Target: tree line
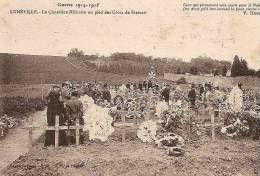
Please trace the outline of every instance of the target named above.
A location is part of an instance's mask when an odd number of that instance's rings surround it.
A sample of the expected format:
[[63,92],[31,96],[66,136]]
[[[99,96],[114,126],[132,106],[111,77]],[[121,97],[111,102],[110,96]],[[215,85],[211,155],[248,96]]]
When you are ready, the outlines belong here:
[[[76,48],[73,48],[68,54],[69,57],[76,57],[78,58],[87,65],[94,67],[97,71],[106,72],[116,73],[118,74],[143,75],[148,73],[152,64],[156,66],[157,70],[157,75],[162,75],[165,73],[188,74],[197,75],[201,75],[210,74],[215,76],[219,75],[226,76],[228,71],[230,70],[233,77],[238,76],[260,76],[260,70],[256,71],[252,69],[249,69],[247,63],[245,59],[241,59],[237,56],[235,56],[233,63],[226,61],[214,59],[210,57],[202,56],[197,57],[190,60],[190,62],[183,61],[182,59],[170,58],[165,57],[165,58],[146,56],[142,54],[130,53],[114,53],[109,56],[99,56],[98,54],[92,55],[85,55],[83,51]],[[102,61],[102,64],[93,64],[93,61],[98,61]]]
[[233,63],[231,69],[231,75],[232,77],[241,76],[255,76],[260,77],[260,69],[257,70],[259,71],[257,71],[253,69],[248,68],[248,64],[246,60],[241,58],[240,58],[236,55],[234,58]]

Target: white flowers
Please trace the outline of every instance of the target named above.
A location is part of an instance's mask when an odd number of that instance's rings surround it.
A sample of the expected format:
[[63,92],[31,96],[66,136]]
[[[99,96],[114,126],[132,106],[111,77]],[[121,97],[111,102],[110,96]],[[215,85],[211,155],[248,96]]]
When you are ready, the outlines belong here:
[[[102,141],[106,141],[107,140],[109,135],[110,135],[114,132],[114,128],[112,126],[113,119],[108,113],[109,109],[100,107],[94,104],[93,99],[87,96],[85,96],[80,99],[83,103],[84,115],[85,126],[85,130],[88,130],[89,132],[89,140],[98,139]],[[88,105],[88,107],[85,106]]]
[[168,104],[167,106],[166,102],[162,101],[160,102],[158,102],[156,106],[156,113],[157,117],[162,118],[163,116],[163,112],[168,109]]
[[230,93],[227,102],[228,100],[228,103],[232,109],[233,110],[237,112],[241,111],[243,104],[243,93],[241,89],[237,86],[235,86]]
[[153,120],[150,120],[143,122],[139,127],[137,134],[138,138],[142,140],[142,142],[151,142],[155,140],[156,138],[157,124]]

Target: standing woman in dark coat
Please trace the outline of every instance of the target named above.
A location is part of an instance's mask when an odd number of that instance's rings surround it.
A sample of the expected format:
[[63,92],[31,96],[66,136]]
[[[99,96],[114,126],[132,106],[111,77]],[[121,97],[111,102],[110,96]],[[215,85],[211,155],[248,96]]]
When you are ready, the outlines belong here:
[[190,101],[191,107],[193,110],[195,107],[196,99],[196,95],[195,86],[193,83],[191,86],[191,89],[188,94],[188,97]]
[[[59,117],[59,124],[60,126],[65,124],[66,118],[65,113],[66,115],[65,110],[63,102],[61,100],[61,91],[60,87],[56,86],[53,86],[52,90],[49,93],[47,97],[47,103],[48,101],[47,108],[47,122],[48,126],[55,126],[55,118],[57,114]],[[45,142],[44,146],[46,147],[47,146],[54,145],[55,143],[55,131],[53,130],[47,130],[45,134]],[[64,130],[60,130],[59,133],[59,145],[64,146],[68,145],[67,144],[66,139],[66,134]]]

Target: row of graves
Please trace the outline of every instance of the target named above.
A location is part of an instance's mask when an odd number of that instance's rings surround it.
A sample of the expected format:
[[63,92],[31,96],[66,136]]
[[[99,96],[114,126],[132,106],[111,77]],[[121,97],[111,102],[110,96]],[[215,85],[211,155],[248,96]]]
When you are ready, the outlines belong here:
[[157,147],[165,149],[171,155],[179,156],[184,154],[184,144],[188,142],[200,141],[208,137],[213,141],[217,138],[222,137],[228,137],[238,139],[244,137],[252,137],[255,139],[259,139],[260,122],[259,111],[260,98],[259,93],[251,90],[246,90],[243,92],[235,86],[227,95],[225,91],[219,90],[212,90],[207,101],[198,99],[195,107],[191,107],[187,96],[188,90],[177,89],[172,91],[170,105],[166,104],[160,94],[156,94],[138,91],[134,92],[131,89],[124,93],[113,91],[114,105],[108,108],[103,104],[96,105],[90,97],[82,97],[81,100],[86,108],[85,115],[86,113],[85,122],[88,124],[86,129],[89,131],[89,139],[99,139],[105,142],[113,132],[121,127],[122,134],[121,138],[123,142],[128,141],[128,129],[135,128],[137,137],[143,142],[154,143]]
[[79,137],[79,129],[83,129],[83,131],[87,131],[89,140],[96,140],[107,141],[112,134],[120,128],[121,133],[121,142],[129,141],[128,132],[131,129],[136,129],[136,135],[138,139],[143,142],[155,144],[158,148],[166,150],[169,155],[178,156],[182,156],[185,152],[185,144],[190,143],[208,138],[214,141],[216,138],[225,137],[234,138],[238,139],[244,137],[252,137],[259,140],[260,130],[260,116],[259,112],[260,98],[260,90],[246,90],[242,91],[237,85],[232,90],[224,89],[213,89],[207,93],[207,99],[201,99],[197,96],[196,107],[191,107],[188,97],[189,90],[178,88],[171,91],[170,100],[169,105],[165,103],[160,93],[132,90],[119,91],[117,90],[110,90],[113,98],[112,104],[102,100],[94,102],[92,98],[87,95],[81,96],[80,100],[82,101],[84,108],[84,118],[85,124],[81,127],[77,124],[75,128]]

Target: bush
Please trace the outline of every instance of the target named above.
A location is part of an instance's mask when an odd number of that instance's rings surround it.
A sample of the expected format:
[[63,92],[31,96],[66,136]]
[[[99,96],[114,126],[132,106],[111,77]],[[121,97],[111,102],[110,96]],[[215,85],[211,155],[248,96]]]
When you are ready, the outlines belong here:
[[179,84],[186,84],[187,82],[185,78],[183,77],[180,78],[176,81],[178,85]]

